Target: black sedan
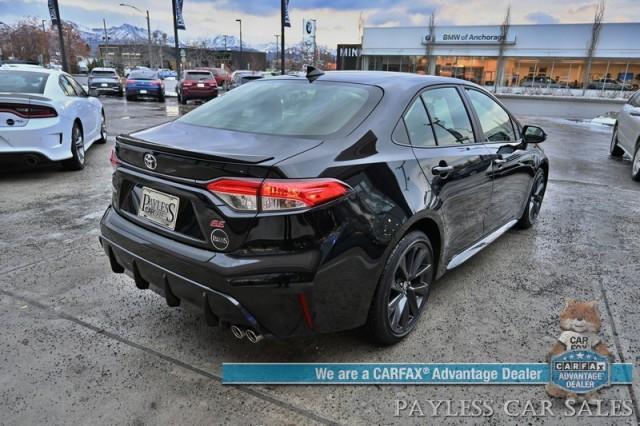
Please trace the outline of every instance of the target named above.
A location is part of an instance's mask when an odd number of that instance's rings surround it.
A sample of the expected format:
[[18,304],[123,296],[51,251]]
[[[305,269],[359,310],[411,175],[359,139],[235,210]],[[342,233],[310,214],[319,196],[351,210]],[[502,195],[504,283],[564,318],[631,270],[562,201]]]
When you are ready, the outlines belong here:
[[426,306],[433,281],[458,266],[515,225],[526,229],[536,222],[547,184],[548,159],[538,145],[547,137],[540,127],[521,125],[490,93],[471,83],[455,79],[384,72],[323,72],[311,68],[306,78],[288,76],[266,79],[242,86],[170,123],[118,137],[111,161],[114,165],[112,202],[101,222],[101,242],[114,272],[128,272],[139,289],[151,288],[164,297],[170,307],[186,302],[200,307],[208,323],[229,326],[236,337],[256,342],[265,337],[287,337],[332,332],[366,325],[377,342],[396,343],[413,330]]

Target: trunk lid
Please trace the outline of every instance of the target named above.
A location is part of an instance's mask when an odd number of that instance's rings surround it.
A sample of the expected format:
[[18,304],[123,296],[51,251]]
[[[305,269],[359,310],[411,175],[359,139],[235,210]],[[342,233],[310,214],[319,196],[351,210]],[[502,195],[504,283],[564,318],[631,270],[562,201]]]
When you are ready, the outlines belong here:
[[[122,166],[117,168],[113,181],[116,192],[113,201],[114,208],[129,219],[158,233],[189,244],[217,251],[233,251],[240,247],[254,224],[256,213],[234,211],[206,189],[206,183],[221,177],[244,177],[265,178],[274,164],[320,145],[321,140],[262,135],[229,131],[174,122],[117,138],[115,151]],[[150,189],[180,199],[175,229],[158,226],[139,216],[140,206]]]

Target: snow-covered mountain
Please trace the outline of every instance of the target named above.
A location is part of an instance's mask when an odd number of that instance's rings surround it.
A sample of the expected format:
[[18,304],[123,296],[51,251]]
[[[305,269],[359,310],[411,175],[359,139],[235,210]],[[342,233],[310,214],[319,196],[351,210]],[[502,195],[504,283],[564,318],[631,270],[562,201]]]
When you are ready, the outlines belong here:
[[[148,39],[147,30],[148,29],[125,23],[119,26],[115,26],[107,27],[107,34],[110,44],[146,43]],[[180,38],[180,46],[202,46],[213,49],[220,50],[240,50],[240,44],[239,38],[233,35],[224,35],[218,34],[210,37],[194,39]],[[104,43],[104,28],[91,28],[79,25],[73,22],[69,22],[79,33],[82,39],[86,41],[90,46],[93,52],[96,52],[99,44]],[[243,40],[243,48],[247,51],[258,51],[267,52],[268,56],[275,55],[275,51],[280,48],[279,43],[277,49],[275,40],[271,42],[252,45]],[[163,42],[163,33],[158,30],[152,30],[152,38],[156,44]],[[298,56],[299,44],[287,44],[286,49],[291,52],[294,56]],[[173,45],[173,35],[167,34],[165,40],[168,45]]]
[[[109,39],[108,42],[111,44],[138,43],[143,43],[147,41],[147,31],[145,28],[137,27],[126,23],[119,26],[108,27],[106,32]],[[98,45],[105,42],[104,37],[105,35],[104,28],[91,28],[73,23],[69,22],[79,33],[81,38],[87,42],[94,52]]]

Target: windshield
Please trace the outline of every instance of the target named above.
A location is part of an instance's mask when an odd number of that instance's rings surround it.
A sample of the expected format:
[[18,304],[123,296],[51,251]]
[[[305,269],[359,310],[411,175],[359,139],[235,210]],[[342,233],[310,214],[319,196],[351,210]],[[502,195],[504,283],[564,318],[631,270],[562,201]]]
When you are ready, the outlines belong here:
[[43,94],[48,77],[48,73],[44,73],[25,71],[17,71],[13,70],[9,71],[0,70],[0,92],[28,93],[37,94]]
[[198,80],[209,79],[213,79],[213,77],[211,73],[207,72],[196,72],[190,71],[185,74],[185,80]]
[[382,92],[378,87],[352,84],[328,82],[315,82],[288,80],[263,80],[254,83],[241,86],[220,97],[209,102],[185,115],[178,120],[185,123],[221,129],[278,135],[315,137],[331,135],[348,126],[354,128],[370,113],[382,96]]

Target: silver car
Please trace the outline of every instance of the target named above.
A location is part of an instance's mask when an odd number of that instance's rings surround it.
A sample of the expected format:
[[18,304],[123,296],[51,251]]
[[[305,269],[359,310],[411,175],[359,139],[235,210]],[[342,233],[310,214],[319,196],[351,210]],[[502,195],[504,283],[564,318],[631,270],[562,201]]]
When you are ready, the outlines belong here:
[[615,157],[622,157],[625,153],[632,157],[632,178],[637,181],[640,181],[640,90],[632,96],[619,113],[614,129],[610,149],[611,155]]
[[124,93],[122,82],[117,72],[114,68],[94,68],[89,75],[88,80],[89,94],[92,96],[98,96],[101,94],[114,94],[120,97],[122,97]]

